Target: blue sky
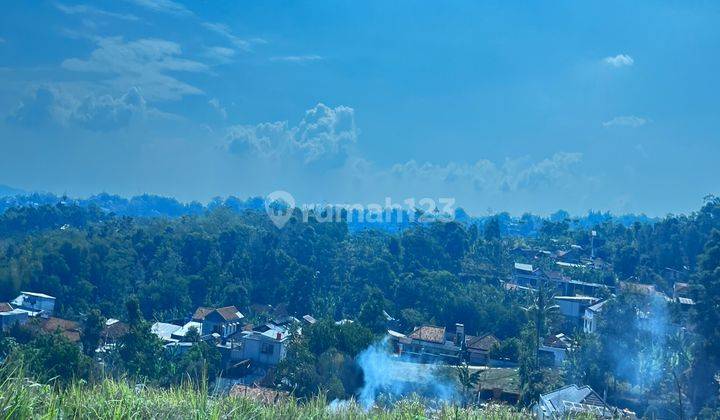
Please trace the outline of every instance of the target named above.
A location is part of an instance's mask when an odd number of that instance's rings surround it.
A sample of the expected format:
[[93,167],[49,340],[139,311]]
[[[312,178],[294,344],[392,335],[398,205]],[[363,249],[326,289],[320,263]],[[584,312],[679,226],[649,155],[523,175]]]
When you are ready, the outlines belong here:
[[659,215],[697,210],[706,194],[717,193],[719,139],[720,5],[709,2],[553,2],[510,5],[506,2],[330,1],[206,1],[136,0],[83,2],[69,1],[5,2],[0,20],[0,185],[81,196],[104,192],[132,195],[146,192],[204,201],[219,195],[256,196],[279,190],[289,191],[301,202],[383,202],[388,195],[396,202],[412,197],[454,197],[457,204],[476,214],[499,211],[548,213],[560,208],[579,214],[591,209]]

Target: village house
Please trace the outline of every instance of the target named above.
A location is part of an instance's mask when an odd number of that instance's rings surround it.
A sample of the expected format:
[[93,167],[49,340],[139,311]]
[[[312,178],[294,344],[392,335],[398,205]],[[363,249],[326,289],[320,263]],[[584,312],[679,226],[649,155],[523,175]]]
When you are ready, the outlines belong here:
[[537,289],[542,281],[558,292],[566,296],[580,295],[591,296],[597,296],[604,290],[608,289],[608,286],[601,284],[581,281],[573,279],[561,271],[542,270],[534,267],[532,264],[516,263],[509,283],[517,286],[516,290]]
[[540,395],[538,402],[533,406],[532,410],[538,420],[555,420],[559,419],[572,418],[579,415],[588,415],[594,418],[610,419],[613,418],[635,418],[634,413],[624,410],[620,410],[607,404],[602,397],[588,386],[579,386],[572,384],[548,393]]
[[493,336],[489,334],[477,336],[465,335],[463,323],[457,323],[454,331],[446,331],[446,327],[426,326],[416,327],[410,334],[406,335],[392,330],[387,330],[395,353],[421,362],[439,362],[451,364],[458,364],[464,360],[471,364],[488,364],[490,352],[500,342]]
[[567,357],[567,352],[573,348],[573,341],[563,333],[559,333],[545,338],[539,348],[539,352],[542,365],[557,367],[562,367],[563,364]]
[[605,300],[594,304],[585,309],[585,312],[583,316],[583,331],[588,334],[595,333],[597,329],[598,321],[602,311],[603,306],[609,301]]
[[15,325],[24,325],[27,321],[29,316],[27,311],[20,309],[14,309],[10,304],[6,303],[0,303],[0,330],[4,331],[8,331]]
[[488,335],[476,336],[467,335],[465,339],[465,358],[468,364],[477,365],[487,365],[490,361],[490,354],[493,349],[500,344],[499,340],[493,335],[487,334]]
[[286,356],[287,348],[291,334],[288,329],[272,324],[267,324],[250,331],[241,331],[229,340],[230,352],[230,361],[234,362],[246,360],[263,365],[276,365]]
[[446,335],[446,331],[445,327],[428,326],[422,326],[417,328],[407,336],[393,331],[388,332],[393,340],[396,353],[423,362],[443,362],[451,364],[456,364],[460,362],[462,348],[460,344],[459,338],[454,335]]
[[49,316],[53,314],[56,298],[42,293],[28,292],[21,292],[20,295],[10,302],[15,309],[19,309],[27,311],[29,316],[33,316],[44,315]]
[[14,325],[25,325],[31,317],[40,316],[46,317],[50,316],[54,313],[55,297],[40,293],[30,292],[20,292],[22,293],[10,302],[0,302],[0,330],[5,331],[9,330]]
[[129,325],[117,319],[110,318],[105,321],[101,334],[100,346],[98,350],[107,350],[115,346],[121,338],[129,332]]
[[31,328],[43,333],[52,334],[58,333],[69,341],[74,343],[78,343],[81,337],[80,332],[80,326],[78,322],[68,320],[55,317],[37,317],[30,320],[27,325]]
[[559,313],[563,318],[564,330],[570,332],[581,329],[583,325],[584,316],[587,308],[598,302],[600,299],[595,297],[587,296],[555,296],[554,301],[558,308]]
[[171,343],[180,341],[172,336],[174,332],[178,331],[182,327],[179,325],[162,322],[156,322],[151,325],[150,330],[152,334],[156,335],[159,339],[165,343]]
[[200,309],[206,310],[208,308],[202,308],[198,309],[193,317],[193,322],[201,322],[201,335],[209,335],[215,333],[219,334],[223,339],[242,329],[244,315],[234,306],[226,306],[228,307],[217,308],[203,314],[197,314]]

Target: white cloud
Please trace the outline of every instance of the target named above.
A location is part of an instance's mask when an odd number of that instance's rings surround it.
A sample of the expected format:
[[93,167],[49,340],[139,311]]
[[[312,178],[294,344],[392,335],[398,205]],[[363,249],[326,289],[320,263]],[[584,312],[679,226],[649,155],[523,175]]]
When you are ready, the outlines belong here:
[[253,126],[240,125],[229,128],[226,138],[229,152],[240,154],[249,154],[272,159],[294,158],[307,165],[339,166],[345,162],[350,146],[356,142],[358,133],[355,125],[353,108],[345,106],[331,108],[321,103],[307,111],[299,124],[291,127],[287,121],[257,124]]
[[193,13],[182,4],[169,0],[125,0],[145,8],[157,12],[180,16],[185,15],[193,15]]
[[645,125],[648,121],[647,119],[631,115],[629,116],[619,116],[615,117],[608,121],[603,122],[602,125],[606,127],[622,126],[636,128]]
[[607,65],[618,68],[626,66],[630,66],[634,65],[634,60],[631,56],[624,54],[619,54],[615,56],[610,56],[603,59],[602,61]]
[[209,68],[203,63],[180,57],[183,51],[178,43],[157,39],[144,39],[128,42],[119,37],[107,37],[105,38],[96,38],[97,48],[91,53],[88,59],[71,58],[63,61],[62,67],[68,70],[80,72],[89,72],[107,76],[105,81],[118,91],[126,91],[133,87],[140,88],[147,100],[175,100],[187,95],[202,94],[201,90],[168,74],[168,72],[205,72]]
[[550,157],[534,163],[530,162],[526,159],[506,160],[503,165],[498,165],[491,161],[482,159],[472,164],[457,163],[453,162],[443,165],[426,162],[421,165],[414,160],[403,163],[393,165],[390,172],[393,176],[407,181],[411,180],[422,183],[427,182],[441,182],[446,184],[467,185],[471,186],[474,190],[492,193],[526,190],[534,190],[551,185],[572,175],[572,171],[576,165],[582,158],[582,154],[578,153],[559,152]]
[[223,119],[227,119],[227,113],[225,108],[221,105],[219,100],[216,98],[211,98],[208,102],[209,105],[217,111],[221,115]]
[[207,29],[223,37],[232,43],[236,47],[248,51],[251,49],[252,45],[265,43],[264,40],[259,38],[245,39],[239,37],[234,34],[229,26],[223,23],[203,22],[202,25]]
[[83,4],[71,5],[67,5],[60,3],[56,3],[55,6],[64,13],[70,15],[82,14],[83,15],[92,15],[104,17],[111,17],[113,18],[131,21],[136,21],[140,19],[138,17],[130,14],[123,14],[106,11],[92,6]]
[[58,86],[44,86],[36,89],[31,97],[21,102],[15,110],[6,120],[17,125],[32,127],[54,124],[71,127],[79,127],[94,131],[112,131],[129,125],[133,118],[144,118],[148,116],[168,116],[155,109],[147,106],[146,102],[139,89],[132,88],[122,95],[99,94],[91,93],[80,99],[76,98],[70,91],[64,90]]
[[228,62],[234,57],[236,53],[233,49],[225,47],[217,46],[212,47],[207,47],[205,53],[206,56],[211,59],[220,62]]
[[58,110],[56,106],[56,93],[52,90],[46,87],[42,87],[35,90],[31,97],[19,103],[15,110],[6,118],[8,122],[22,126],[35,127],[47,124],[57,118]]
[[110,95],[103,95],[99,96],[91,95],[87,96],[82,102],[70,115],[68,123],[76,124],[84,128],[96,131],[108,131],[120,128],[129,124],[133,116],[138,116],[143,117],[147,111],[146,101],[137,88],[133,88],[120,97],[114,97]]
[[271,61],[287,62],[294,63],[305,63],[309,62],[320,61],[324,59],[322,56],[316,55],[301,55],[297,56],[278,56],[270,58]]

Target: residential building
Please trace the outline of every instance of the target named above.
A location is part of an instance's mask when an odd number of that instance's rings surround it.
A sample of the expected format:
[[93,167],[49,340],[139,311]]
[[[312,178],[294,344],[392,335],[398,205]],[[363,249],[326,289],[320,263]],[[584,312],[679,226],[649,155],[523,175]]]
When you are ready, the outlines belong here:
[[429,362],[439,362],[451,364],[457,364],[463,361],[473,364],[489,364],[490,351],[500,342],[493,335],[487,334],[476,336],[466,335],[463,323],[456,323],[454,331],[447,331],[445,327],[429,326],[416,327],[410,334],[406,335],[392,330],[388,330],[391,344],[396,354],[422,363]]
[[564,331],[570,332],[576,330],[583,328],[583,319],[586,309],[599,301],[599,298],[588,296],[555,296],[554,301],[558,308],[560,314],[563,318],[564,322]]
[[229,337],[224,345],[220,347],[221,353],[225,348],[229,353],[229,362],[234,364],[240,361],[248,360],[254,363],[273,366],[278,364],[286,355],[291,336],[294,330],[300,332],[300,321],[293,317],[285,316],[248,331],[239,331]]
[[29,315],[27,311],[20,309],[14,309],[10,308],[12,309],[0,312],[0,330],[4,331],[8,331],[15,325],[23,325],[27,323]]
[[551,392],[540,395],[538,402],[533,407],[533,412],[538,420],[575,418],[574,417],[580,415],[588,415],[594,418],[601,418],[605,419],[616,418],[634,418],[634,413],[618,409],[610,406],[605,402],[603,398],[588,386],[579,386],[572,384]]
[[45,333],[52,334],[58,333],[71,342],[76,343],[80,341],[80,324],[77,322],[55,317],[40,317],[33,319],[29,323],[30,328],[39,328],[39,330]]
[[586,333],[595,333],[597,329],[598,320],[602,311],[603,306],[607,303],[607,300],[604,300],[586,308],[583,317],[583,331]]
[[205,314],[202,320],[195,320],[195,322],[201,322],[202,326],[200,333],[203,335],[208,335],[214,333],[218,333],[223,339],[242,329],[244,315],[234,306],[226,306],[228,307],[217,308]]
[[539,347],[540,357],[542,364],[557,367],[561,367],[566,359],[567,357],[567,352],[573,348],[573,343],[563,332],[546,338]]
[[519,263],[515,262],[512,277],[513,283],[520,286],[531,287],[537,287],[538,283],[542,278],[542,273],[540,269],[536,268],[531,264]]
[[178,325],[169,323],[157,322],[151,325],[151,333],[155,334],[159,338],[166,343],[178,342],[179,340],[172,337],[173,333],[177,331],[182,327]]
[[473,336],[469,335],[465,337],[465,359],[469,364],[478,365],[485,365],[489,363],[490,359],[490,353],[494,347],[499,346],[500,342],[495,336],[488,334],[480,336]]
[[11,303],[14,308],[28,311],[30,316],[43,315],[53,315],[56,298],[42,293],[28,292],[22,292],[19,296],[14,299]]
[[101,332],[101,347],[109,346],[113,346],[125,335],[129,332],[129,326],[123,322],[113,318],[106,319],[106,321],[102,331]]

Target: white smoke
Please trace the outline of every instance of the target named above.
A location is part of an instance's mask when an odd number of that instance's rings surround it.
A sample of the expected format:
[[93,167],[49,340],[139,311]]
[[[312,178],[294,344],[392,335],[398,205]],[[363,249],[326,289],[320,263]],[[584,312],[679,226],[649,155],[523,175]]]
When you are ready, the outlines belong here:
[[391,404],[401,398],[416,395],[434,402],[447,403],[459,400],[455,381],[447,366],[440,365],[413,363],[400,357],[390,354],[388,347],[388,337],[370,346],[358,355],[357,362],[364,374],[364,385],[358,393],[357,398],[359,404],[366,409],[371,409],[379,402]]

